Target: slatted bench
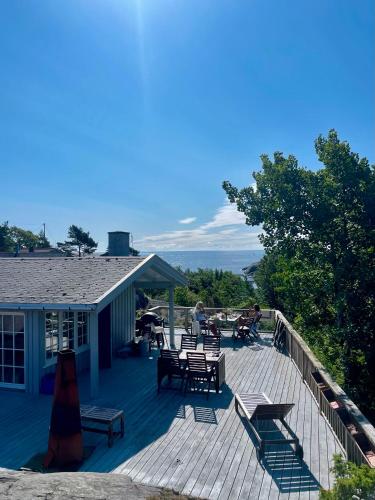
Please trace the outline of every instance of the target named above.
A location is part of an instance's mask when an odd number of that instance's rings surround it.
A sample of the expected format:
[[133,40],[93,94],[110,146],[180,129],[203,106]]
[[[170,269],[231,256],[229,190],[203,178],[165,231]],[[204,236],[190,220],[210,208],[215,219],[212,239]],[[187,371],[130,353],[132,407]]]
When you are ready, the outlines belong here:
[[[243,393],[235,395],[235,408],[238,414],[240,408],[244,414],[258,442],[257,451],[258,457],[261,461],[264,455],[265,444],[277,445],[294,444],[296,455],[302,459],[303,457],[303,450],[296,435],[284,419],[294,406],[294,403],[289,403],[275,404],[263,393]],[[288,433],[290,438],[277,439],[263,438],[260,435],[260,430],[256,423],[263,420],[279,420]]]
[[[112,448],[114,437],[117,436],[124,437],[124,412],[121,410],[108,408],[104,408],[90,405],[81,405],[80,409],[82,425],[82,430],[90,432],[94,432],[108,435],[108,446]],[[118,422],[119,430],[114,430],[114,426],[116,422]],[[88,423],[93,424],[88,426]],[[99,427],[95,424],[101,425]]]

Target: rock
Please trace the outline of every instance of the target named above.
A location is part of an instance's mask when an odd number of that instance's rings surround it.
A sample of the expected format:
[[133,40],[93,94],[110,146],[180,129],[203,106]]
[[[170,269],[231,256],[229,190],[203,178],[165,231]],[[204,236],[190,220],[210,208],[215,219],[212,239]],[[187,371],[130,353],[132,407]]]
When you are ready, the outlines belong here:
[[0,469],[0,499],[26,500],[39,498],[49,500],[74,500],[78,499],[115,500],[163,499],[186,498],[164,489],[135,483],[128,477],[124,475],[101,473],[54,473],[48,474]]

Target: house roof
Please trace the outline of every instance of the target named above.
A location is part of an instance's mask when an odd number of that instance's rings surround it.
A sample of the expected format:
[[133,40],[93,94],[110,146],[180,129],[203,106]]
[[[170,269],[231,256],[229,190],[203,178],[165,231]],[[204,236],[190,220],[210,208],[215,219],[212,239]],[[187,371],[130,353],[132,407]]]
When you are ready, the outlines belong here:
[[61,257],[32,259],[28,258],[6,258],[0,259],[0,307],[22,307],[26,305],[37,308],[44,308],[56,305],[64,305],[71,306],[84,305],[93,308],[118,287],[125,288],[137,279],[141,279],[148,282],[157,280],[175,284],[186,284],[186,279],[171,266],[154,254],[147,257]]

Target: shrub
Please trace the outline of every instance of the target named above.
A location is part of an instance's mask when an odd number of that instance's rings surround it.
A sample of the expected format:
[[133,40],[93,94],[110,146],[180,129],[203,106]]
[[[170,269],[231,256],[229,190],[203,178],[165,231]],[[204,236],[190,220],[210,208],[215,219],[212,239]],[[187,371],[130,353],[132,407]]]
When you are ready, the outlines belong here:
[[341,455],[334,455],[334,465],[331,470],[335,475],[335,483],[332,490],[321,490],[320,495],[320,500],[375,500],[375,469],[372,469],[365,465],[358,466],[355,464],[344,460]]

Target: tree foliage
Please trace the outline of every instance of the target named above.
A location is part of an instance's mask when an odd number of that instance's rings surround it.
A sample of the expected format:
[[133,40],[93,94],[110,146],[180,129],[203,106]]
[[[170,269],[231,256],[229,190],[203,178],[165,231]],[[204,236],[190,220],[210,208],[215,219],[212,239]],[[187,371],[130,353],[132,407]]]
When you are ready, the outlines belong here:
[[[220,308],[233,307],[247,307],[254,302],[254,295],[252,287],[244,278],[229,271],[216,270],[210,269],[199,269],[195,271],[188,270],[184,272],[189,281],[188,287],[176,287],[175,292],[175,303],[180,306],[191,307],[195,305],[197,301],[202,301],[206,307],[216,307]],[[148,291],[148,294],[154,298],[158,298],[168,300],[168,292],[162,292]]]
[[66,255],[71,256],[77,253],[79,257],[83,254],[92,254],[96,249],[99,244],[93,240],[88,231],[84,231],[82,227],[79,227],[75,225],[71,225],[68,230],[68,237],[69,239],[64,242],[58,242],[57,244],[59,248],[63,250]]
[[20,249],[25,248],[30,250],[36,248],[46,248],[50,247],[50,243],[41,230],[37,235],[31,231],[15,226],[11,226],[6,222],[2,223],[0,226],[0,251],[11,252],[15,252]]
[[334,455],[334,466],[331,471],[335,474],[335,483],[332,490],[322,490],[320,493],[320,500],[350,500],[354,499],[369,500],[373,500],[375,497],[375,469],[372,469],[365,465],[358,466],[353,463],[345,461],[341,455]]
[[357,402],[373,416],[375,408],[375,354],[374,349],[375,311],[375,170],[366,159],[351,151],[349,143],[340,141],[336,132],[332,129],[326,137],[320,136],[315,143],[316,153],[324,168],[314,171],[301,167],[294,156],[286,157],[277,151],[272,160],[266,155],[261,156],[262,170],[253,174],[256,184],[239,190],[226,181],[223,186],[229,197],[246,216],[247,225],[263,225],[263,233],[260,237],[267,253],[256,270],[255,277],[260,293],[270,306],[280,308],[293,319],[316,353],[327,363],[334,373],[338,371],[338,363],[331,367],[329,359],[337,359],[341,364],[340,377]]

